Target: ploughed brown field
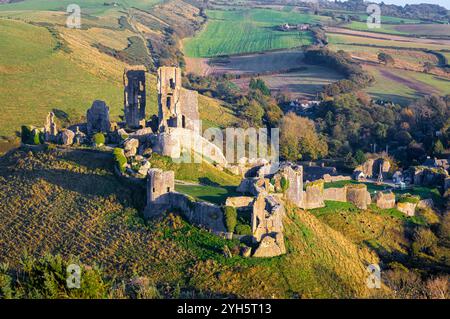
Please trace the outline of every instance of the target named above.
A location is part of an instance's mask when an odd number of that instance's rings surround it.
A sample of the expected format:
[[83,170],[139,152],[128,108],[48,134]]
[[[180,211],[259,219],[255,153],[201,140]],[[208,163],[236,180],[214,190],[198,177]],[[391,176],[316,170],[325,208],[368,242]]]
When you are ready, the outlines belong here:
[[302,50],[285,50],[281,51],[275,51],[256,54],[229,56],[230,57],[210,58],[206,59],[200,58],[186,58],[187,68],[187,72],[202,75],[212,75],[231,74],[240,75],[259,74],[277,72],[277,73],[297,68],[301,65],[304,54]]
[[411,34],[418,35],[441,36],[443,36],[450,37],[450,25],[446,24],[412,24],[410,25],[400,25],[395,27],[396,30],[403,32],[407,32]]
[[291,50],[275,51],[256,54],[244,55],[216,58],[203,59],[191,58],[186,59],[188,73],[192,73],[200,75],[215,75],[230,74],[239,75],[242,77],[232,81],[236,84],[244,91],[248,90],[249,81],[253,75],[263,79],[272,91],[287,93],[293,98],[303,98],[308,99],[315,98],[316,94],[322,90],[324,85],[331,83],[343,78],[342,76],[333,70],[322,66],[305,64],[302,60],[304,55],[303,50]]

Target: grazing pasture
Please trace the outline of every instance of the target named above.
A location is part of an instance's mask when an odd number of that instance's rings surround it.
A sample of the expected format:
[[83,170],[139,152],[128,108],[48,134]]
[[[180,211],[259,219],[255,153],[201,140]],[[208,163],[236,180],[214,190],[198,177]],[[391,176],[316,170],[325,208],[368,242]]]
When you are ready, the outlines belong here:
[[296,12],[290,12],[265,9],[250,9],[248,10],[225,11],[219,10],[207,10],[208,22],[204,29],[194,37],[184,41],[184,50],[187,56],[201,58],[228,55],[252,53],[271,50],[297,47],[312,44],[312,39],[311,33],[307,31],[280,31],[275,28],[280,25],[286,23],[294,24],[303,23],[315,23],[322,19],[315,16]]
[[[82,14],[101,15],[113,8],[112,1],[108,2],[103,0],[83,0],[75,2],[72,0],[25,0],[23,1],[6,4],[0,6],[0,11],[28,10],[45,11],[60,11],[65,12],[69,4],[77,3],[80,6]],[[125,9],[123,8],[137,7],[145,9],[150,7],[160,2],[160,0],[115,0],[114,3],[118,4],[119,8]]]
[[375,78],[375,83],[364,91],[376,98],[393,101],[393,102],[405,105],[417,98],[425,95],[434,94],[443,95],[450,94],[450,80],[430,74],[396,69],[383,66],[366,65],[364,66]]
[[380,28],[369,28],[367,22],[365,22],[353,21],[349,23],[344,25],[345,28],[348,28],[353,30],[362,31],[367,31],[377,33],[397,34],[400,35],[406,35],[410,34],[406,31],[401,31],[397,29],[397,25],[387,24],[381,24]]

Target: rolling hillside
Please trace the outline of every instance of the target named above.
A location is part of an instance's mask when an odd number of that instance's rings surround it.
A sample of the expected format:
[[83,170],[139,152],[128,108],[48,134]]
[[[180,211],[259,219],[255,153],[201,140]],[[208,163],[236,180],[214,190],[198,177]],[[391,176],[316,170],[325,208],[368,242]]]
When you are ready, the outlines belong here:
[[17,150],[0,159],[0,250],[1,262],[8,262],[12,270],[20,268],[20,261],[25,251],[36,257],[59,253],[64,258],[74,255],[87,265],[99,264],[108,278],[114,277],[119,281],[144,276],[154,283],[162,295],[173,296],[176,287],[193,296],[233,296],[253,298],[292,297],[313,298],[368,297],[371,293],[366,286],[366,265],[377,261],[377,256],[366,248],[354,244],[337,231],[332,229],[307,212],[290,209],[285,224],[288,255],[269,259],[248,259],[238,256],[226,259],[221,252],[225,244],[232,248],[239,243],[224,240],[188,224],[176,215],[170,215],[159,221],[144,222],[140,217],[144,201],[143,190],[120,183],[112,173],[112,161],[107,160],[112,155],[75,150],[64,152],[56,151],[32,152]]
[[[112,120],[119,120],[123,112],[123,87],[122,80],[123,70],[131,65],[151,60],[140,33],[126,25],[128,11],[122,11],[127,6],[143,4],[142,9],[158,1],[119,1],[120,7],[106,6],[103,1],[86,1],[88,15],[82,17],[82,30],[77,30],[65,28],[65,12],[40,10],[60,10],[64,4],[59,1],[47,1],[31,0],[12,4],[0,6],[0,35],[2,39],[0,46],[0,77],[3,115],[0,119],[0,136],[13,136],[23,124],[42,125],[48,112],[52,110],[63,115],[62,122],[68,119],[73,123],[83,118],[94,100],[98,99],[106,101],[110,109]],[[205,127],[230,125],[239,121],[230,109],[224,106],[222,102],[211,98],[200,96],[199,102],[201,115],[205,122]],[[148,74],[147,107],[148,118],[157,113],[156,92],[156,78],[154,74]],[[107,50],[115,50],[127,59],[119,60],[108,54]],[[143,24],[135,22],[138,27],[147,30]]]

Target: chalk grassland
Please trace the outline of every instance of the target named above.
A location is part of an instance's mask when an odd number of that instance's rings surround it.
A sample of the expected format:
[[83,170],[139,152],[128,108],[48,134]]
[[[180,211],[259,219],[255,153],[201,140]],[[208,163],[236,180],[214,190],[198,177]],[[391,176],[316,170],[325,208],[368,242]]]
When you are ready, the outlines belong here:
[[263,51],[296,47],[304,45],[308,45],[312,43],[312,38],[310,32],[304,32],[292,31],[286,32],[275,30],[276,26],[286,23],[307,23],[318,22],[319,18],[309,15],[292,12],[288,12],[262,9],[245,10],[231,11],[207,10],[208,21],[203,30],[194,37],[184,40],[184,50],[186,55],[190,57],[208,57],[258,52]]
[[296,298],[343,298],[370,297],[372,292],[366,286],[366,265],[380,262],[375,254],[362,244],[358,245],[323,223],[309,212],[289,210],[285,223],[285,237],[288,251],[287,255],[269,259],[250,259],[241,257],[236,254],[231,258],[224,258],[222,251],[226,244],[232,248],[240,244],[235,241],[227,241],[186,223],[179,217],[171,215],[158,221],[144,222],[140,216],[145,200],[144,191],[125,185],[115,178],[111,170],[110,154],[95,154],[79,151],[42,153],[36,152],[16,151],[0,160],[0,256],[13,270],[20,266],[19,262],[25,251],[37,257],[49,252],[54,254],[59,253],[64,257],[71,255],[79,257],[82,262],[89,265],[98,264],[109,277],[114,277],[119,282],[142,276],[146,277],[167,297],[180,297],[179,292],[185,293],[185,297],[199,297]]
[[408,254],[409,241],[405,234],[405,228],[409,231],[418,225],[421,225],[427,221],[420,215],[412,217],[408,217],[395,209],[379,209],[374,205],[370,205],[367,210],[360,210],[350,203],[327,201],[326,207],[312,210],[311,211],[317,218],[334,229],[346,235],[346,237],[355,243],[361,245],[365,244],[370,246],[382,256],[388,259],[394,253]]

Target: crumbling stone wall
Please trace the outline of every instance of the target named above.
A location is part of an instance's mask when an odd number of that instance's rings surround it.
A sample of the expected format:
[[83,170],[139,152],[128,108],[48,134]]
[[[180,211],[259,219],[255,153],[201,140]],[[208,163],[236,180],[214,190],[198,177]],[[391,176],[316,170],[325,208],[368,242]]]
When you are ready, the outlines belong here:
[[427,186],[440,185],[445,186],[445,181],[448,176],[448,172],[441,168],[432,168],[420,166],[411,169],[413,178],[413,183],[416,185]]
[[395,194],[391,192],[385,193],[381,192],[377,192],[375,196],[375,202],[377,207],[383,209],[390,209],[395,207],[396,203],[396,201]]
[[133,129],[137,129],[145,127],[146,94],[145,71],[143,70],[125,70],[123,75],[124,91],[124,109],[126,125],[129,128]]
[[343,175],[333,176],[328,174],[324,174],[322,179],[323,179],[325,183],[328,183],[340,181],[344,181],[351,180],[351,176],[341,176]]
[[271,257],[280,255],[286,253],[283,236],[283,218],[285,215],[284,205],[275,197],[263,192],[258,195],[253,204],[252,223],[252,232],[254,240],[260,243],[259,247],[255,252],[254,257]]
[[372,178],[373,177],[377,177],[380,171],[380,165],[381,167],[381,171],[383,175],[384,178],[386,178],[388,173],[389,173],[391,166],[390,162],[386,159],[382,158],[377,158],[379,159],[368,159],[367,161],[355,168],[355,171],[359,171],[363,172],[365,176]]
[[147,184],[147,203],[148,213],[160,214],[162,210],[163,211],[167,209],[172,206],[171,200],[170,193],[175,191],[175,175],[173,171],[164,171],[155,168],[148,171]]
[[175,210],[179,211],[193,224],[201,226],[217,232],[226,232],[223,220],[223,211],[219,206],[205,202],[198,202],[186,195],[175,192],[175,187],[174,183],[175,177],[173,171],[163,171],[160,169],[150,169],[148,172],[147,187],[147,204],[144,213],[144,218],[151,218],[159,215],[168,210]]
[[285,192],[286,199],[297,206],[301,207],[304,201],[303,194],[303,166],[294,166],[288,165],[283,167],[280,171],[281,176],[285,177],[288,182],[288,188]]
[[416,203],[404,202],[398,202],[397,205],[397,209],[401,212],[408,216],[414,216],[417,205]]
[[334,201],[345,202],[347,201],[347,191],[346,187],[342,187],[340,188],[325,188],[324,191],[324,200]]
[[367,209],[367,205],[370,204],[371,201],[369,192],[367,190],[367,186],[363,184],[359,184],[355,185],[348,185],[346,186],[347,190],[347,201],[352,203],[357,207],[361,209]]
[[227,232],[223,220],[224,220],[222,208],[212,203],[204,202],[198,202],[186,195],[176,192],[171,192],[164,195],[164,199],[162,204],[156,203],[149,203],[145,209],[144,214],[144,218],[151,218],[160,215],[169,210],[175,210],[180,212],[191,224],[200,226],[216,232]]
[[181,127],[191,130],[199,130],[199,122],[198,122],[200,118],[198,108],[198,92],[181,88],[180,94],[181,118]]
[[282,232],[283,230],[282,218],[283,218],[285,214],[284,207],[279,200],[272,196],[265,193],[260,193],[256,199],[253,206],[252,221],[252,232],[254,237],[257,242],[260,242],[263,237],[270,234],[275,233]]
[[281,255],[286,253],[286,250],[284,242],[284,238],[282,233],[277,233],[273,236],[265,236],[261,241],[258,247],[254,252],[253,257],[260,257],[258,258],[267,257],[273,257]]
[[244,196],[239,196],[237,197],[228,197],[226,200],[225,206],[229,206],[238,208],[249,207],[253,204],[254,200],[254,197]]
[[311,209],[323,207],[325,206],[324,199],[324,184],[323,180],[317,180],[306,185],[306,190],[304,193],[304,197],[305,199],[302,208],[307,209]]
[[226,158],[219,147],[209,141],[202,136],[191,130],[182,128],[167,128],[165,132],[158,134],[157,138],[153,142],[153,150],[159,154],[173,158],[180,158],[184,152],[189,152],[193,150],[203,155],[203,159],[216,163],[223,166],[227,166],[227,162]]

